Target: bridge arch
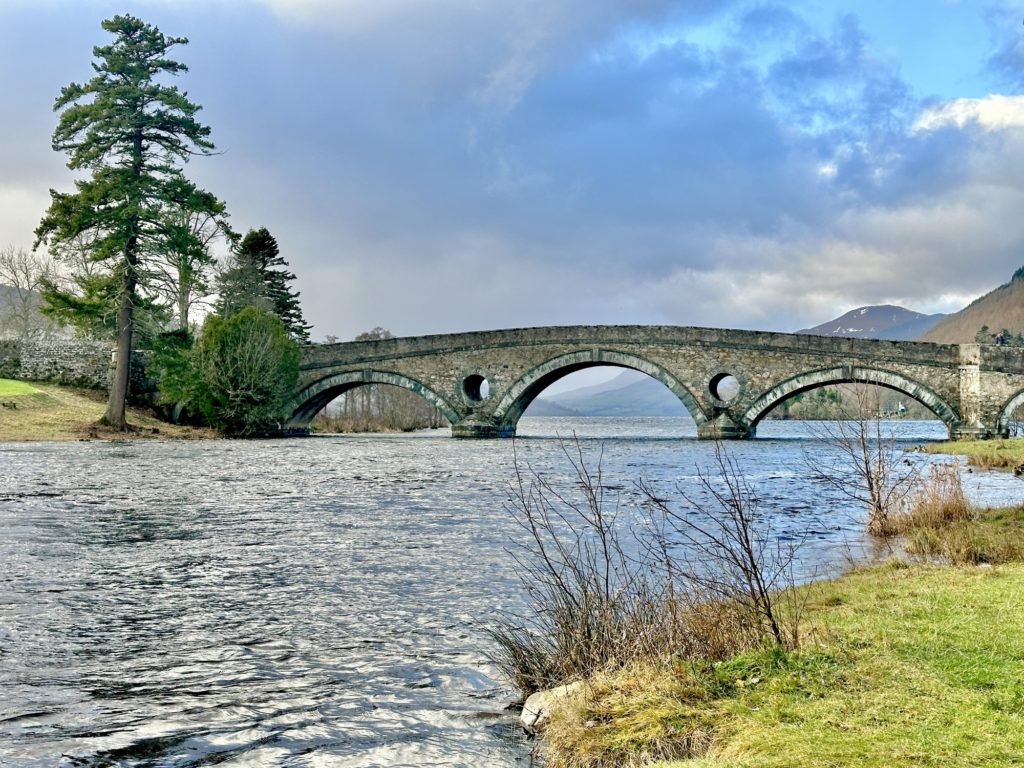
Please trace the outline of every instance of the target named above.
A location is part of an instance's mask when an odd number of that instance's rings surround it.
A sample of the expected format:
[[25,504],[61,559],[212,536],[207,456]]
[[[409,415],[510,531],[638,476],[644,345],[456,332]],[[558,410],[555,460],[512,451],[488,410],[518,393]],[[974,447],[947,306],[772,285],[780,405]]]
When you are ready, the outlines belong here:
[[1020,390],[1006,402],[999,412],[997,423],[997,435],[1004,437],[1009,436],[1009,429],[1010,421],[1015,411],[1024,404],[1024,390]]
[[494,417],[498,424],[513,428],[532,401],[548,386],[569,373],[597,366],[610,366],[628,368],[642,372],[659,381],[675,394],[699,426],[708,420],[706,414],[688,388],[664,368],[647,360],[628,353],[597,349],[588,349],[565,354],[550,359],[530,369],[508,388],[494,410]]
[[416,393],[432,404],[454,425],[460,418],[456,411],[448,401],[420,382],[406,376],[392,372],[367,369],[362,371],[352,371],[327,376],[307,386],[298,393],[293,400],[292,413],[287,425],[288,430],[306,430],[314,416],[336,397],[360,386],[371,384],[384,384],[398,386]]
[[752,429],[771,410],[782,402],[802,392],[828,385],[847,383],[864,383],[877,385],[901,392],[923,404],[951,429],[960,422],[959,415],[936,393],[922,384],[895,372],[857,366],[844,366],[808,371],[787,379],[761,395],[743,414],[742,421]]

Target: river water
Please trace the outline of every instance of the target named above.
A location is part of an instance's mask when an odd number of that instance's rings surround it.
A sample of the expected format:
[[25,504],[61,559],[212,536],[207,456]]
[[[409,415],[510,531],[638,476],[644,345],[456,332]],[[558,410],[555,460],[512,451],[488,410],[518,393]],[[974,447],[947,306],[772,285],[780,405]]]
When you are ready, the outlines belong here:
[[[193,441],[0,444],[0,766],[513,766],[530,764],[508,708],[516,696],[488,658],[487,628],[501,613],[521,610],[524,602],[507,547],[520,533],[505,503],[514,468],[512,441],[460,441],[442,430],[397,436],[338,436],[262,442]],[[827,461],[831,450],[806,423],[765,422],[757,439],[727,446],[755,489],[778,537],[807,536],[801,555],[804,571],[827,570],[864,546],[859,507],[808,479],[807,463]],[[689,419],[525,419],[520,423],[519,460],[568,487],[568,471],[559,439],[576,429],[591,462],[601,456],[604,482],[628,507],[635,499],[632,482],[642,477],[667,494],[694,489],[697,470],[712,464],[712,446],[693,439],[695,428]],[[966,474],[969,494],[986,503],[1021,503],[1024,483],[1006,473]],[[900,422],[890,425],[909,441],[945,436],[939,422]]]

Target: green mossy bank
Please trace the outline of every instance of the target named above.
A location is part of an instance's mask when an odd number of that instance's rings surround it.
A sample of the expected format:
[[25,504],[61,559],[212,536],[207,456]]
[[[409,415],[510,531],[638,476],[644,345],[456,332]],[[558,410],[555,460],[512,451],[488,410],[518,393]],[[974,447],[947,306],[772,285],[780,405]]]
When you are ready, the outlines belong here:
[[[545,735],[554,766],[597,766],[654,764],[666,768],[734,766],[878,766],[1024,766],[1024,563],[969,568],[895,561],[855,571],[837,580],[809,585],[801,649],[789,653],[776,649],[747,653],[704,669],[672,665],[617,672],[591,682],[588,693],[562,706]],[[672,754],[672,742],[693,745],[700,756],[663,762],[651,758]]]

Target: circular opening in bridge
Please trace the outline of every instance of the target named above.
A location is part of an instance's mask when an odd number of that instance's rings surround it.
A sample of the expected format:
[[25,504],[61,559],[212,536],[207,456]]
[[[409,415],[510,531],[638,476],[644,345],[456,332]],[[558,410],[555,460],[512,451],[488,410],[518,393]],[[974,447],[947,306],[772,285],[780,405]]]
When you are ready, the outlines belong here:
[[728,373],[720,373],[713,377],[709,384],[709,390],[713,397],[723,402],[729,402],[733,400],[738,396],[740,389],[740,383],[736,377]]
[[489,394],[490,389],[489,383],[485,377],[479,374],[472,374],[467,376],[463,380],[463,392],[470,401],[479,402],[485,399]]

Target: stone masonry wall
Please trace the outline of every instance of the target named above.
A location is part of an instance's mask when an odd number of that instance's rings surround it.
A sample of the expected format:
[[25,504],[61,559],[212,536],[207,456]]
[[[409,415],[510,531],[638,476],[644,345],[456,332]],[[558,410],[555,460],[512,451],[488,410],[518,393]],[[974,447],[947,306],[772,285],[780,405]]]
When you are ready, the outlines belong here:
[[0,378],[17,378],[20,371],[21,347],[20,342],[14,341],[0,341]]
[[[52,339],[24,343],[17,341],[0,341],[0,377],[34,381],[44,381],[101,390],[108,389],[112,368],[112,343],[87,340]],[[145,351],[135,351],[133,355],[130,376],[131,399],[136,402],[148,400],[156,390],[156,382],[150,372],[152,353]]]
[[55,339],[29,342],[23,344],[18,378],[27,380],[46,381],[95,389],[107,389],[111,357],[111,345],[107,342],[79,340]]

